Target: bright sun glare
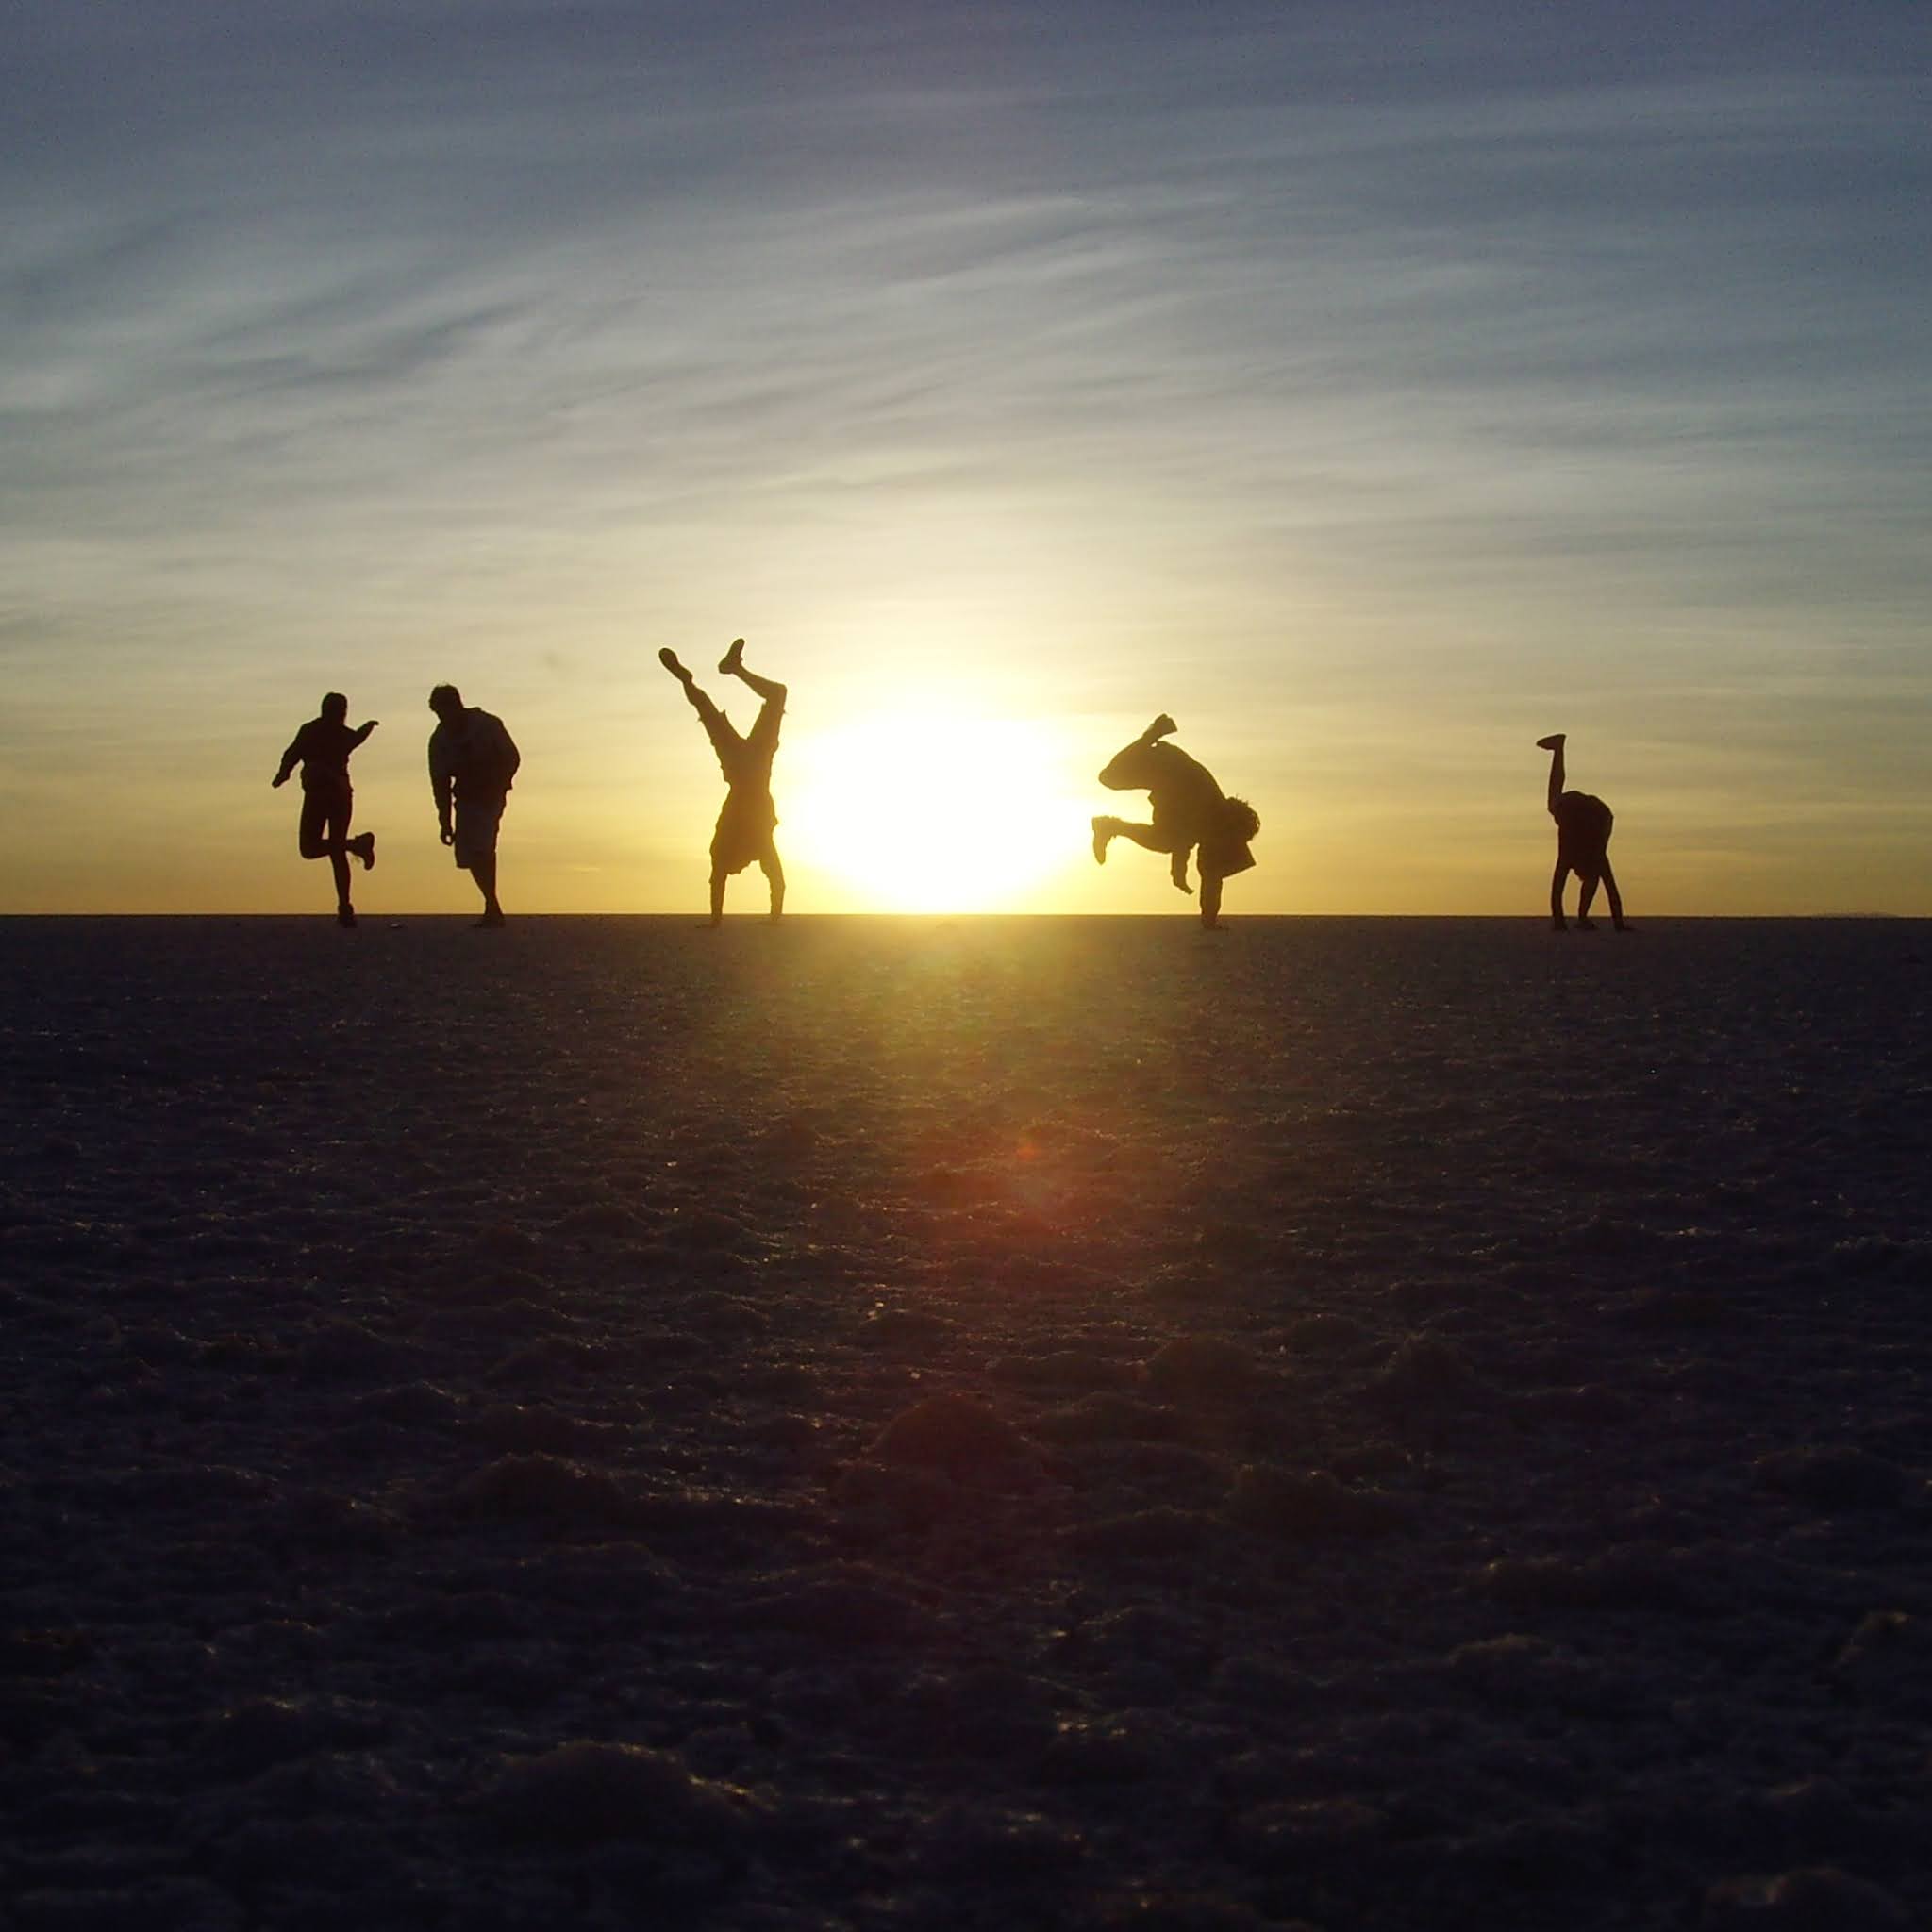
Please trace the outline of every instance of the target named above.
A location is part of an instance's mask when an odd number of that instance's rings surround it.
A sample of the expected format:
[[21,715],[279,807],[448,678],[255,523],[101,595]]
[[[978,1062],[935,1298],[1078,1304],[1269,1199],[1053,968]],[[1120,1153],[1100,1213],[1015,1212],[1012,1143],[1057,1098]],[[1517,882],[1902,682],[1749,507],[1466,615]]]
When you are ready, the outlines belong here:
[[795,746],[779,794],[781,853],[830,874],[846,885],[856,908],[891,912],[1025,910],[1033,892],[1085,835],[1086,819],[1070,788],[1068,750],[1043,724],[963,715],[948,705],[869,714]]

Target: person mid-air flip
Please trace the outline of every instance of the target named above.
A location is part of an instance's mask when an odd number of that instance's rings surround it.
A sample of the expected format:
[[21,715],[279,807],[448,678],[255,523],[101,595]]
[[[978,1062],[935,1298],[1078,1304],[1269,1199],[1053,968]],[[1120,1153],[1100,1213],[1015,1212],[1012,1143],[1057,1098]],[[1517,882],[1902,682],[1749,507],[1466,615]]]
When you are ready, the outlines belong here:
[[351,839],[348,830],[353,812],[353,793],[347,759],[377,725],[373,719],[355,730],[346,725],[347,697],[332,691],[322,698],[319,715],[301,725],[284,754],[271,786],[282,787],[298,762],[302,765],[303,802],[298,832],[298,848],[303,858],[329,858],[338,897],[337,923],[353,927],[358,920],[350,897],[349,856],[354,855],[367,871],[375,864],[375,834],[367,832]]
[[1172,882],[1183,892],[1191,891],[1187,880],[1189,855],[1198,846],[1201,923],[1208,929],[1218,928],[1224,879],[1255,865],[1249,843],[1259,831],[1259,817],[1245,801],[1226,796],[1207,768],[1174,745],[1161,741],[1178,729],[1173,718],[1163,713],[1135,741],[1122,750],[1099,774],[1099,783],[1112,790],[1145,790],[1151,794],[1152,824],[1135,824],[1108,815],[1092,818],[1093,850],[1096,862],[1105,863],[1108,843],[1118,836],[1149,850],[1170,855]]
[[741,735],[669,647],[659,650],[659,660],[678,681],[704,725],[728,787],[710,845],[709,913],[712,925],[721,924],[727,879],[757,861],[769,884],[771,919],[781,917],[786,881],[773,838],[777,817],[771,794],[771,773],[788,693],[786,686],[752,673],[742,664],[743,639],[735,639],[717,667],[722,675],[735,675],[762,700],[749,733]]
[[1552,928],[1566,930],[1562,900],[1568,875],[1574,871],[1581,882],[1576,924],[1585,931],[1597,929],[1589,913],[1600,881],[1605,888],[1615,930],[1627,930],[1620,892],[1606,849],[1614,824],[1611,811],[1602,799],[1587,793],[1564,790],[1566,734],[1558,733],[1538,740],[1538,748],[1552,753],[1546,806],[1557,827],[1557,851],[1550,894]]

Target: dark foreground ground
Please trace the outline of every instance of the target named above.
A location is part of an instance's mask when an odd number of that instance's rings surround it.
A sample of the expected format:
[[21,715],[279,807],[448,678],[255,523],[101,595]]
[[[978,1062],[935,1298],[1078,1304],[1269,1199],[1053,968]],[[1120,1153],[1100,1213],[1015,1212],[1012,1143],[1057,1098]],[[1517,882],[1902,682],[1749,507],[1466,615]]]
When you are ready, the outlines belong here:
[[0,921],[0,1929],[1064,1926],[1150,1931],[1908,1927],[1932,1922],[1931,931],[1911,923],[1659,923],[1619,940],[1513,922],[1115,921],[527,921],[495,936],[428,918],[340,932],[322,921]]

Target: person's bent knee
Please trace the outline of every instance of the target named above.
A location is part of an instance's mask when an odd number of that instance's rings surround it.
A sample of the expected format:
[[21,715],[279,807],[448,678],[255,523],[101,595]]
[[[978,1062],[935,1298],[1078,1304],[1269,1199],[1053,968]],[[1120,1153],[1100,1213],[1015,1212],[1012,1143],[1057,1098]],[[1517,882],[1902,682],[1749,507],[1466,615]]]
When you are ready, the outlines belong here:
[[304,836],[298,842],[299,855],[306,859],[314,859],[328,856],[327,842],[318,837],[309,837]]

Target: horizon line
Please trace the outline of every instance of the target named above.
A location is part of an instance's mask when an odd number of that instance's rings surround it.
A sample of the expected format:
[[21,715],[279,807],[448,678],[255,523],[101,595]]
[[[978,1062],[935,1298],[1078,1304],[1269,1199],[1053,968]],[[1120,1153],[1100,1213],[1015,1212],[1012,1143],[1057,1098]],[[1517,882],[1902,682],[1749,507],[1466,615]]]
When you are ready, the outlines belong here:
[[[913,921],[1159,922],[1198,925],[1198,915],[1186,910],[1160,912],[846,909],[785,913],[779,922],[757,912],[725,913],[724,924],[758,926],[841,920]],[[162,910],[0,910],[0,923],[34,920],[258,920],[334,925],[333,915],[306,911]],[[1546,912],[1344,912],[1299,911],[1236,913],[1224,919],[1224,929],[1245,924],[1291,921],[1355,921],[1549,924]],[[1630,921],[1635,932],[1649,924],[1707,923],[1843,922],[1925,923],[1932,913],[1853,910],[1724,913],[1654,913]],[[642,920],[675,922],[708,928],[711,923],[703,911],[582,910],[511,914],[509,924],[559,920]],[[402,920],[432,920],[475,925],[474,911],[401,909],[359,915],[363,925],[391,924]]]

